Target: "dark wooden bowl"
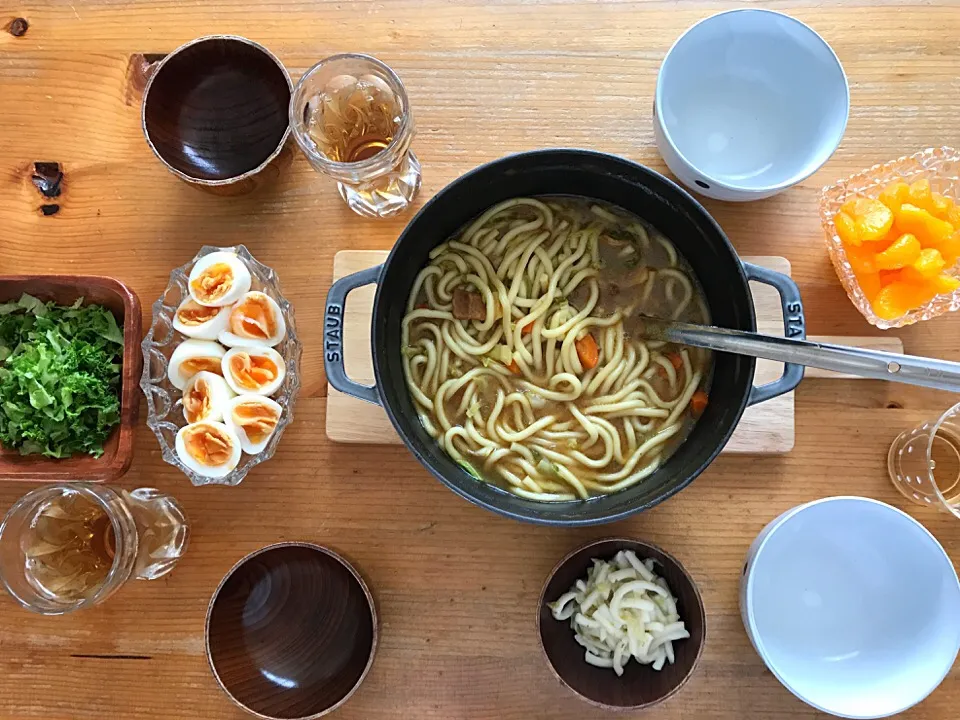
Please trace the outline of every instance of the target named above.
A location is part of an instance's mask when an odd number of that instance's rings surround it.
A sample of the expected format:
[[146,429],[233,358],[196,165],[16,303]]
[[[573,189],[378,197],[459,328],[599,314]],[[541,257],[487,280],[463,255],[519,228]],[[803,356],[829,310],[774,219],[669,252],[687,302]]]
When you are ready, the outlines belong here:
[[[656,546],[645,542],[623,538],[613,538],[593,541],[573,551],[560,561],[550,574],[541,593],[538,614],[539,635],[543,652],[555,676],[567,687],[587,702],[609,710],[641,710],[662,702],[678,691],[692,675],[699,661],[705,642],[706,623],[703,603],[693,579],[676,559]],[[677,600],[678,611],[692,637],[674,643],[675,664],[666,664],[659,672],[632,659],[624,666],[624,674],[618,677],[612,669],[592,666],[584,660],[584,650],[575,640],[569,621],[555,620],[546,604],[554,601],[573,586],[577,579],[585,579],[593,559],[610,560],[621,550],[633,550],[641,560],[652,558],[657,562],[656,573],[665,579]]]
[[347,561],[329,549],[306,543],[280,543],[262,549],[244,558],[230,570],[212,597],[206,619],[206,649],[212,672],[223,690],[241,708],[264,719],[313,720],[339,707],[356,691],[371,667],[378,640],[378,625],[374,599],[358,572]]
[[234,195],[254,188],[253,177],[278,160],[289,135],[288,108],[293,87],[291,78],[279,60],[265,48],[247,39],[233,36],[212,36],[195,40],[177,49],[157,63],[145,87],[142,108],[143,131],[151,148],[170,170],[191,183]]
[[70,458],[56,459],[36,455],[22,456],[16,450],[0,448],[0,480],[32,481],[45,483],[71,481],[106,482],[115,481],[129,469],[133,456],[134,435],[140,400],[138,383],[142,366],[142,355],[140,349],[142,322],[140,301],[136,293],[123,283],[110,277],[70,275],[42,275],[38,276],[0,276],[0,303],[18,299],[25,292],[45,302],[52,301],[62,305],[71,305],[81,296],[86,304],[99,304],[110,310],[123,328],[124,341],[120,397],[120,422],[106,441],[103,454],[99,459],[86,455],[76,455]]

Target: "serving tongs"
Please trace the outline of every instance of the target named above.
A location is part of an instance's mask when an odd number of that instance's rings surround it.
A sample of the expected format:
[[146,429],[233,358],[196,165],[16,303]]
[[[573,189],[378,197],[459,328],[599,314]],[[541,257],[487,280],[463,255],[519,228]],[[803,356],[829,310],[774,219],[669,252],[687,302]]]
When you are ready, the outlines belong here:
[[646,316],[642,316],[642,335],[649,340],[661,340],[684,345],[818,368],[868,378],[885,380],[960,393],[960,364],[936,359],[766,335],[752,332],[677,322]]

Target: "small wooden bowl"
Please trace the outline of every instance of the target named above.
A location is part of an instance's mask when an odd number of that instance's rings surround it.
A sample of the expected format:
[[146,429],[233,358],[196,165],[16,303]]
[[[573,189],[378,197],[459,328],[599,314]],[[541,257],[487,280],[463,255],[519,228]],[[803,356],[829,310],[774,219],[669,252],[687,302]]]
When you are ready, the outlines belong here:
[[158,62],[146,84],[142,104],[142,127],[150,147],[167,168],[187,182],[219,194],[242,194],[256,188],[265,177],[279,174],[280,156],[290,134],[288,108],[293,88],[292,80],[281,62],[263,46],[242,37],[221,35],[200,38],[180,47]]
[[310,543],[282,543],[268,546],[245,557],[227,573],[211,599],[206,618],[206,650],[211,669],[222,690],[241,708],[265,720],[314,720],[334,710],[347,701],[363,681],[371,667],[378,641],[378,623],[374,600],[362,577],[347,561],[331,550]]
[[[573,551],[560,561],[550,574],[541,593],[538,612],[539,635],[543,652],[551,669],[560,682],[587,702],[608,710],[642,710],[662,702],[677,692],[692,675],[699,661],[705,643],[706,623],[703,602],[693,579],[676,559],[656,546],[645,542],[623,538],[611,538],[591,542]],[[678,611],[692,637],[674,643],[675,664],[666,664],[659,672],[632,659],[624,666],[624,674],[618,677],[612,669],[595,667],[584,660],[584,650],[575,640],[569,621],[556,621],[546,603],[554,601],[573,586],[578,579],[585,579],[593,558],[611,560],[621,550],[633,550],[641,560],[652,559],[657,563],[656,573],[665,579],[677,600]]]
[[52,301],[60,305],[71,305],[81,296],[86,304],[99,304],[110,310],[123,328],[124,343],[122,361],[120,400],[120,422],[106,441],[103,454],[99,459],[89,455],[76,455],[70,458],[56,459],[36,455],[22,456],[14,449],[0,449],[0,480],[29,481],[46,483],[71,481],[108,482],[117,480],[129,469],[133,456],[134,435],[139,409],[138,382],[142,366],[140,347],[142,328],[141,306],[137,294],[123,283],[110,277],[70,275],[40,275],[36,276],[0,276],[0,303],[15,301],[25,292],[45,302]]

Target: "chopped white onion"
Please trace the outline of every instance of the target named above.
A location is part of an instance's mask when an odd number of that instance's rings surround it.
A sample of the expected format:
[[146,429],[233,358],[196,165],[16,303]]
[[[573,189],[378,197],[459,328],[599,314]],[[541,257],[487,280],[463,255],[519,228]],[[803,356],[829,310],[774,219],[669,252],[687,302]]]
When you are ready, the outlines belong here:
[[549,606],[555,619],[570,622],[577,643],[585,649],[585,662],[599,667],[612,668],[618,676],[623,674],[623,667],[632,658],[659,671],[668,662],[672,664],[675,659],[673,642],[691,637],[677,611],[676,602],[665,580],[654,573],[654,560],[640,561],[632,550],[619,552],[612,561],[606,562],[595,559],[585,581],[577,580],[574,586]]

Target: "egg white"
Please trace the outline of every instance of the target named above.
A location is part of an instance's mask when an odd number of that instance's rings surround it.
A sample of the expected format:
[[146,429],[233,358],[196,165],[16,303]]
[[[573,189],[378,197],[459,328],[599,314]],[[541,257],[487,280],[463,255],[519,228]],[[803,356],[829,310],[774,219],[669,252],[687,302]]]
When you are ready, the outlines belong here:
[[[251,276],[249,270],[243,262],[235,253],[221,251],[212,253],[201,258],[196,262],[189,276],[189,288],[191,296],[196,302],[202,305],[219,307],[232,305],[251,288]],[[225,263],[230,267],[233,277],[233,282],[225,294],[213,302],[202,300],[197,296],[194,287],[194,282],[207,268],[218,263]]]
[[184,372],[181,366],[186,361],[191,359],[208,357],[216,361],[221,361],[227,351],[218,343],[207,340],[188,339],[176,347],[171,356],[168,365],[168,377],[170,381],[177,389],[182,391],[190,379],[195,373]]
[[240,442],[243,451],[252,455],[262,452],[271,438],[276,428],[259,443],[252,442],[247,435],[243,426],[236,423],[233,414],[236,407],[241,404],[250,403],[260,404],[269,407],[276,415],[278,419],[282,416],[283,409],[281,405],[272,399],[264,396],[247,393],[235,397],[230,400],[224,410],[224,423],[235,432]]
[[[248,345],[243,347],[232,348],[224,354],[221,361],[223,375],[227,383],[238,395],[245,394],[252,394],[266,396],[272,395],[277,391],[285,379],[286,367],[283,357],[274,349],[263,345]],[[271,382],[257,389],[248,388],[237,382],[232,373],[230,367],[231,359],[239,353],[246,353],[252,357],[266,357],[272,360],[278,369],[277,377]]]
[[229,306],[218,307],[216,315],[209,320],[198,325],[192,325],[184,324],[180,319],[179,314],[181,309],[190,302],[195,302],[191,296],[182,302],[174,315],[173,328],[189,338],[208,340],[216,340],[219,334],[227,328],[231,309]]
[[[236,302],[232,307],[224,327],[217,338],[221,344],[230,347],[248,346],[252,344],[274,347],[282,341],[286,334],[286,326],[282,311],[276,301],[267,294],[257,291],[252,291],[247,293]],[[235,334],[230,330],[231,320],[242,311],[244,301],[251,296],[265,298],[268,307],[272,313],[276,328],[274,333],[266,339],[251,337]]]
[[184,397],[192,391],[195,384],[200,380],[205,381],[210,402],[210,411],[204,416],[192,419],[187,416],[187,410],[184,405],[183,410],[184,417],[188,422],[221,421],[230,402],[236,395],[226,382],[220,375],[207,371],[200,371],[189,379],[183,391]]
[[[178,431],[175,442],[175,449],[178,457],[184,465],[195,472],[206,477],[217,478],[226,476],[236,468],[241,458],[241,448],[239,439],[233,431],[221,422],[204,421],[199,423],[188,424]],[[185,434],[200,425],[208,425],[214,427],[227,437],[231,448],[231,453],[226,463],[219,466],[210,466],[196,460],[189,452],[186,447]]]

